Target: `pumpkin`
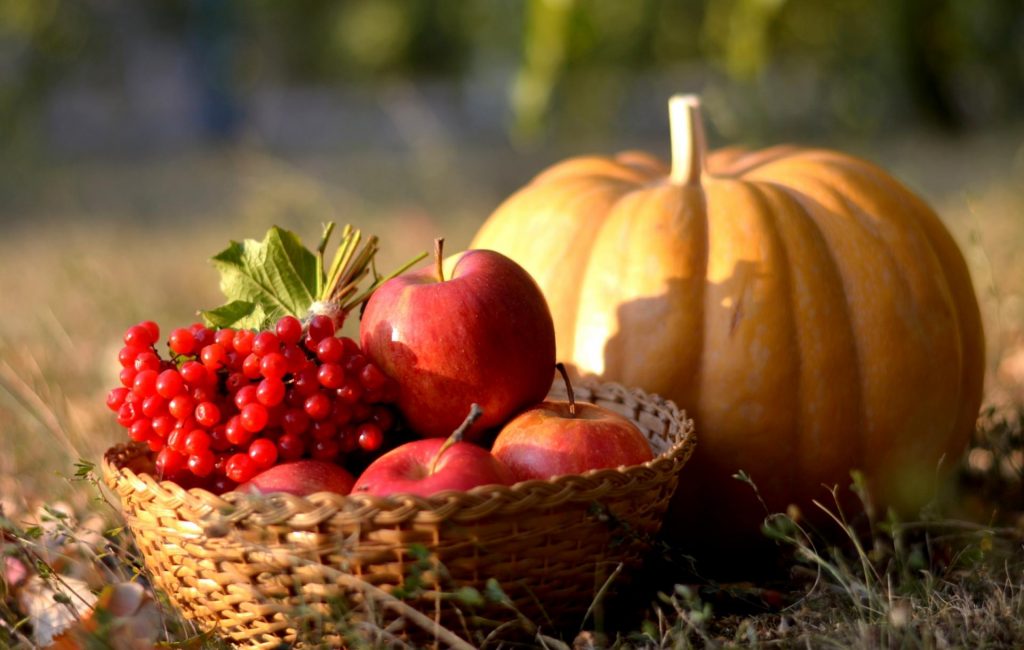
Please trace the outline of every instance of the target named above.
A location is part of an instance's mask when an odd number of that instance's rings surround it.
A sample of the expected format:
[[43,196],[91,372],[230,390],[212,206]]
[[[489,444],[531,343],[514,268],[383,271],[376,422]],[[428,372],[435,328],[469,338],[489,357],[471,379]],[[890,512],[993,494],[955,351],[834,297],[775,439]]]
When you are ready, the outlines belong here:
[[[499,206],[477,233],[471,247],[496,249],[521,263],[542,287],[554,318],[558,356],[580,370],[671,398],[695,418],[700,443],[685,473],[665,527],[672,539],[699,539],[725,551],[756,535],[767,511],[782,511],[791,503],[813,512],[812,498],[832,504],[825,487],[850,485],[852,469],[862,470],[876,505],[908,511],[934,494],[937,467],[952,468],[971,434],[981,402],[984,346],[979,309],[965,261],[948,231],[927,204],[879,167],[840,152],[784,146],[753,152],[727,148],[707,155],[698,99],[689,95],[670,100],[672,166],[642,152],[572,158],[548,168]],[[749,485],[733,477],[741,470],[751,477],[763,502]]]

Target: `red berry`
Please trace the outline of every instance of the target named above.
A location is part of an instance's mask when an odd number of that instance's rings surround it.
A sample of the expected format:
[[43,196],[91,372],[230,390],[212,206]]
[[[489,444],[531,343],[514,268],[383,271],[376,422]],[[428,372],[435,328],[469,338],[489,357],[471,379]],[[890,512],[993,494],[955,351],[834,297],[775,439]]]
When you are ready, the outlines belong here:
[[[232,443],[227,437],[227,425],[220,425],[209,431],[210,441],[210,448],[219,452],[225,451],[231,447]],[[238,425],[240,429],[240,422]]]
[[151,451],[155,453],[159,453],[165,448],[166,444],[164,440],[160,438],[154,437],[148,440],[148,446]]
[[310,319],[308,329],[308,334],[311,341],[318,343],[326,337],[335,335],[335,326],[333,321],[329,316],[323,315],[315,315]]
[[340,365],[332,363],[324,363],[318,370],[317,375],[319,383],[326,388],[340,388],[345,382],[345,373],[343,369]]
[[184,441],[184,449],[190,454],[195,454],[203,450],[207,450],[210,448],[211,438],[207,432],[201,429],[196,429],[188,433]]
[[297,460],[302,457],[305,452],[305,444],[302,438],[298,435],[290,433],[286,433],[277,440],[278,456],[285,461],[290,461]]
[[106,403],[109,409],[116,412],[124,403],[125,399],[129,392],[129,389],[125,387],[116,387],[108,392]]
[[244,376],[249,379],[257,379],[262,376],[261,367],[261,359],[256,353],[251,353],[244,358],[242,366],[242,371]]
[[144,442],[153,437],[153,428],[150,420],[143,418],[141,418],[132,423],[129,429],[129,436],[133,441]]
[[353,408],[347,403],[340,400],[335,400],[332,405],[330,417],[336,426],[346,426],[353,418]]
[[303,433],[310,427],[310,417],[303,409],[297,408],[293,408],[287,410],[282,417],[282,426],[286,435],[298,435]]
[[214,480],[210,488],[210,490],[216,494],[224,494],[233,490],[237,487],[237,484],[233,481],[225,476],[217,476]]
[[282,403],[274,406],[267,407],[268,418],[266,428],[277,428],[281,426],[282,418],[288,408]]
[[280,342],[278,338],[274,333],[267,331],[263,331],[256,334],[252,347],[253,353],[261,357],[265,356],[268,354],[280,351]]
[[156,435],[162,438],[167,438],[174,429],[177,421],[172,415],[160,415],[153,418],[152,423],[153,428]]
[[383,441],[383,433],[378,425],[371,423],[364,423],[357,428],[356,433],[358,440],[359,446],[366,451],[374,451],[380,448]]
[[205,346],[213,343],[214,334],[213,331],[198,323],[190,327],[195,340],[195,349],[200,350]]
[[237,330],[234,335],[232,348],[242,356],[249,355],[252,351],[252,347],[255,336],[254,332],[250,330]]
[[133,381],[133,392],[139,396],[144,398],[156,393],[156,382],[158,374],[155,370],[150,370],[146,369],[137,373]]
[[192,414],[195,407],[195,402],[191,396],[186,394],[179,394],[170,400],[168,407],[169,413],[179,420],[182,420]]
[[219,345],[227,351],[233,350],[233,343],[235,334],[235,330],[228,328],[224,328],[217,331],[214,335],[214,342]]
[[151,345],[156,343],[160,338],[160,330],[158,324],[153,321],[147,320],[139,323],[139,326],[145,329],[148,333]]
[[394,415],[391,410],[385,407],[378,406],[372,409],[371,420],[374,423],[384,432],[391,430],[394,425],[395,419]]
[[182,365],[179,372],[184,380],[189,384],[193,386],[199,385],[206,382],[208,376],[207,371],[204,365],[195,361],[188,361]]
[[319,391],[320,387],[317,368],[314,364],[310,364],[305,367],[295,374],[295,379],[293,385],[294,392],[305,397],[312,395]]
[[343,384],[337,389],[337,394],[340,399],[351,404],[356,404],[365,392],[361,383],[353,378],[345,379]]
[[339,437],[341,450],[346,453],[354,451],[358,446],[358,436],[354,427],[347,427],[341,434]]
[[325,418],[329,415],[331,408],[331,401],[324,393],[317,393],[307,398],[304,403],[304,410],[313,420],[321,420]]
[[149,418],[153,418],[166,413],[167,407],[167,400],[156,393],[145,398],[142,403],[142,413]]
[[333,420],[329,419],[313,422],[311,429],[312,437],[316,440],[326,440],[334,438],[337,434],[337,426]]
[[190,455],[187,462],[188,469],[196,476],[201,477],[207,477],[212,473],[215,465],[215,457],[212,451],[208,449],[203,449]]
[[243,453],[236,453],[229,457],[225,466],[225,473],[228,478],[237,483],[243,483],[251,479],[257,472],[257,468],[248,455]]
[[133,366],[129,366],[122,369],[119,374],[119,379],[123,386],[130,388],[133,386],[135,377],[137,373]]
[[200,353],[200,357],[204,366],[216,370],[223,368],[227,365],[227,352],[220,344],[214,343],[204,347]]
[[133,346],[127,346],[120,349],[118,356],[119,364],[124,367],[134,366],[134,361],[138,355],[149,350],[148,348]]
[[265,406],[258,403],[251,403],[242,408],[239,414],[243,428],[250,432],[258,432],[266,426],[269,415]]
[[192,331],[186,328],[177,328],[171,332],[168,341],[168,345],[171,351],[176,354],[186,356],[191,355],[195,352],[196,346],[196,342],[195,337]]
[[286,389],[284,382],[277,378],[267,378],[260,382],[257,388],[256,396],[258,402],[266,406],[275,406],[284,400]]
[[156,391],[159,396],[170,399],[183,392],[185,382],[179,371],[172,369],[168,369],[163,371],[158,375],[156,383]]
[[161,362],[157,354],[151,350],[147,350],[142,352],[134,359],[133,366],[137,371],[150,370],[160,371],[162,367]]
[[356,353],[346,358],[344,364],[344,368],[346,372],[352,375],[358,375],[367,362],[366,357],[360,353]]
[[207,402],[213,400],[216,393],[216,389],[204,385],[194,388],[191,394],[196,403]]
[[221,417],[220,410],[216,404],[210,401],[202,401],[196,407],[194,413],[196,420],[201,426],[209,428],[214,426],[220,421]]
[[286,345],[292,345],[297,344],[302,335],[302,324],[295,316],[287,315],[278,320],[275,327],[275,331],[280,341]]
[[317,460],[330,461],[334,460],[342,449],[340,445],[337,441],[331,440],[318,440],[313,443],[311,454],[313,458]]
[[264,377],[280,379],[288,372],[288,363],[283,354],[276,352],[272,352],[262,357],[260,365],[261,373]]
[[344,348],[343,356],[346,358],[356,354],[361,354],[361,349],[356,341],[349,337],[343,337],[339,339],[342,343]]
[[163,479],[171,478],[179,474],[186,466],[186,457],[182,454],[170,448],[164,448],[158,455],[156,461],[156,469],[159,477]]
[[368,390],[377,390],[384,387],[387,382],[387,377],[377,366],[372,363],[368,363],[364,365],[359,374],[360,383]]
[[286,361],[287,367],[287,372],[294,374],[303,369],[309,362],[305,352],[296,345],[288,345],[283,348],[282,353]]
[[248,449],[248,453],[249,457],[258,468],[263,469],[269,468],[276,462],[278,455],[278,450],[276,444],[271,440],[264,438],[259,438],[251,442]]
[[185,443],[188,432],[186,429],[176,427],[165,440],[168,447],[183,454],[186,453]]
[[240,372],[234,372],[229,374],[225,381],[225,386],[229,393],[233,395],[234,394],[243,387],[248,384],[249,380]]
[[235,406],[240,410],[249,404],[256,402],[258,398],[258,390],[257,385],[247,384],[241,388],[235,393],[234,400]]
[[242,421],[240,415],[235,415],[230,418],[227,423],[225,429],[225,438],[229,443],[237,446],[241,446],[247,444],[254,434],[249,431],[242,425]]
[[322,363],[338,363],[342,358],[344,350],[344,345],[339,338],[332,337],[328,337],[323,339],[318,343],[316,351],[317,356]]
[[156,339],[152,338],[149,330],[141,325],[134,325],[125,332],[124,339],[125,346],[140,347],[149,347],[155,343]]

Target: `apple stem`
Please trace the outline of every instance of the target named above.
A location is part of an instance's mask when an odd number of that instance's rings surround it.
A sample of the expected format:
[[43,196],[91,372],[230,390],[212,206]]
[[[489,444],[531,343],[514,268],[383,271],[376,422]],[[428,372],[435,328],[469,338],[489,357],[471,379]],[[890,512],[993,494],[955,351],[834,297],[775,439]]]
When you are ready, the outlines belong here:
[[435,455],[430,465],[429,475],[433,475],[436,471],[438,463],[441,457],[450,447],[464,439],[464,435],[483,414],[483,410],[478,404],[472,403],[469,413],[465,419],[453,433],[448,437]]
[[444,282],[443,263],[443,250],[444,238],[436,238],[434,241],[434,251],[436,275],[438,282]]
[[569,405],[569,409],[571,417],[576,417],[576,408],[573,389],[569,377],[567,370],[564,364],[560,362],[556,363],[556,368],[561,375],[565,384]]

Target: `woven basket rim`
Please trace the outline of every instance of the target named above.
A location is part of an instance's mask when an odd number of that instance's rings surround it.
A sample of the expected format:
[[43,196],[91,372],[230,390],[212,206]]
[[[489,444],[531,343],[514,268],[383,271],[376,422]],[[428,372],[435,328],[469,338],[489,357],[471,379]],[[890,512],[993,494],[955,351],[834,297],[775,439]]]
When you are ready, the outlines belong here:
[[591,378],[585,378],[583,385],[593,389],[608,389],[627,394],[638,402],[668,413],[679,434],[675,442],[651,460],[641,464],[590,470],[581,474],[567,474],[545,479],[532,479],[509,485],[481,485],[468,490],[445,490],[426,497],[402,493],[383,496],[321,492],[300,496],[279,492],[262,494],[234,491],[219,495],[202,488],[185,489],[173,481],[159,480],[147,473],[137,473],[123,465],[125,461],[149,451],[145,444],[132,442],[120,443],[108,449],[102,458],[102,472],[110,488],[120,491],[148,492],[152,498],[165,503],[177,503],[205,519],[211,515],[223,517],[236,523],[249,518],[257,525],[284,523],[299,513],[308,526],[340,513],[349,513],[353,519],[364,519],[368,516],[381,516],[398,521],[439,513],[440,518],[448,518],[455,511],[497,501],[515,510],[517,504],[532,506],[541,498],[575,502],[594,500],[594,487],[633,480],[645,484],[657,483],[679,470],[689,459],[696,441],[694,422],[672,402],[657,395],[611,382],[596,382]]

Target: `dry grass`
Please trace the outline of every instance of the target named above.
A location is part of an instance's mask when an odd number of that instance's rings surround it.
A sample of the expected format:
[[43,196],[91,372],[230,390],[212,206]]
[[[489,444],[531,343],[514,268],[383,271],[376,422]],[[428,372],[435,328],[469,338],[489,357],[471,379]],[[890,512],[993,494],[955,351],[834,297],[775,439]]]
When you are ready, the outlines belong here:
[[[382,236],[382,265],[392,265],[427,247],[434,236],[445,233],[454,248],[464,244],[509,183],[493,169],[490,183],[479,179],[473,192],[459,195],[466,183],[455,175],[420,174],[392,161],[395,179],[428,177],[431,194],[406,189],[402,200],[368,203],[349,187],[336,188],[329,180],[339,170],[329,165],[300,167],[250,152],[193,161],[176,171],[158,170],[150,176],[125,164],[101,171],[77,168],[50,171],[57,191],[19,219],[8,213],[0,250],[0,281],[5,317],[0,320],[0,427],[5,453],[0,454],[0,503],[3,509],[3,552],[95,585],[135,578],[139,562],[115,515],[88,480],[75,479],[77,459],[93,460],[122,435],[102,405],[107,388],[115,384],[117,339],[127,324],[149,317],[169,327],[190,320],[195,308],[217,304],[216,276],[205,260],[231,237],[256,236],[274,222],[314,237],[320,220],[351,221]],[[981,298],[989,340],[989,403],[975,446],[964,458],[957,497],[912,522],[872,520],[867,536],[857,536],[832,504],[823,505],[838,516],[834,529],[824,534],[802,530],[801,523],[783,515],[771,518],[768,530],[792,556],[790,574],[754,585],[698,582],[652,598],[645,620],[575,638],[576,647],[800,647],[931,648],[1024,646],[1024,525],[1020,520],[1024,457],[1024,259],[1018,252],[1024,242],[1024,154],[1003,161],[987,142],[960,144],[958,151],[984,150],[991,161],[961,183],[949,183],[949,162],[931,182],[926,174],[911,180],[924,187],[966,252]],[[30,646],[31,628],[0,579],[0,646]],[[163,641],[217,647],[214,639],[202,638],[165,606]],[[912,151],[896,148],[881,156],[915,169]],[[134,199],[99,198],[92,184],[110,193],[127,184]],[[198,194],[175,208],[175,197],[194,185]],[[146,211],[144,198],[171,203]],[[536,637],[537,645],[560,646],[558,640]],[[921,150],[921,168],[934,151]]]

